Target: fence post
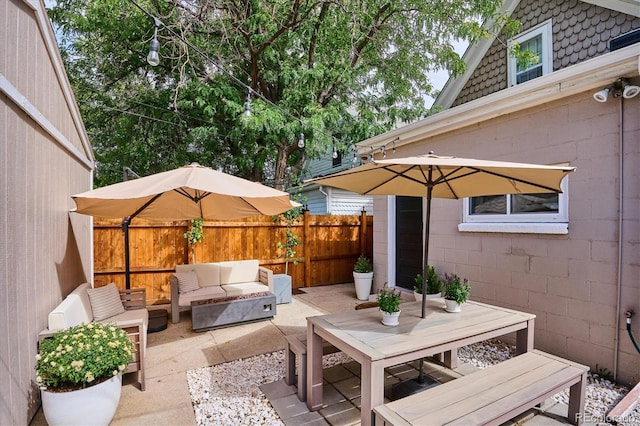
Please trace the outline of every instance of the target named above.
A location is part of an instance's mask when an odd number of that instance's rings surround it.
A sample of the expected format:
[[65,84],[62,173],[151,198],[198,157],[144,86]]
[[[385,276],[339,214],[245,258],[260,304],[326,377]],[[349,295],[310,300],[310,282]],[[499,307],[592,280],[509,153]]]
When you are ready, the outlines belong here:
[[368,256],[367,249],[367,215],[365,210],[363,206],[360,217],[360,251],[362,255]]
[[303,287],[311,287],[311,248],[309,243],[310,239],[310,221],[309,223],[310,215],[309,210],[305,209],[303,213],[303,241],[302,241],[304,253],[304,278]]

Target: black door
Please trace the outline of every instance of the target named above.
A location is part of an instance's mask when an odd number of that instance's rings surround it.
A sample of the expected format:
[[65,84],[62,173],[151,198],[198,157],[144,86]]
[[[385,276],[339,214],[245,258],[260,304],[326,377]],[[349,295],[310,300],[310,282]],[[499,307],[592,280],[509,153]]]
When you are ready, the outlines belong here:
[[422,213],[423,198],[419,197],[412,197],[396,196],[396,286],[412,290],[415,282],[415,276],[422,271],[422,263],[423,249],[422,245],[423,237]]

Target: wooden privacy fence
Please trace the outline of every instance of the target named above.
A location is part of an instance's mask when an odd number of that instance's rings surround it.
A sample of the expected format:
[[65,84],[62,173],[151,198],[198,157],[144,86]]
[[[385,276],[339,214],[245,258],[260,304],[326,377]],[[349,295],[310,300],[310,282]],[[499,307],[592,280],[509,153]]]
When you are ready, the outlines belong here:
[[[373,217],[363,214],[350,216],[311,215],[306,211],[290,228],[300,238],[300,245],[296,248],[295,263],[289,260],[287,273],[291,275],[294,288],[352,282],[353,265],[361,252],[371,258],[373,247],[372,229]],[[168,303],[170,298],[169,278],[176,265],[192,262],[187,241],[183,236],[189,226],[188,221],[159,222],[134,219],[129,229],[130,243],[131,287],[146,287],[148,305]],[[258,259],[261,265],[272,269],[275,274],[285,273],[284,250],[277,247],[285,242],[287,226],[283,223],[275,223],[271,216],[257,216],[249,218],[231,221],[205,221],[203,229],[205,237],[195,248],[195,258],[197,263],[233,260]],[[125,287],[124,258],[124,239],[120,220],[106,219],[95,219],[94,224],[94,279],[96,287],[115,282],[120,289]]]

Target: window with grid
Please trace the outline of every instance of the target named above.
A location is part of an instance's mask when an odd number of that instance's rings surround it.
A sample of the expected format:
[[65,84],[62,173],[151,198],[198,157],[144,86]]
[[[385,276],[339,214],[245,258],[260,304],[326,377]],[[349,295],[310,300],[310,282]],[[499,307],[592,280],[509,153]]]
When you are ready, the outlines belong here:
[[531,80],[546,74],[552,72],[552,62],[553,58],[552,49],[552,30],[551,19],[510,40],[510,46],[518,42],[521,51],[532,51],[538,60],[523,67],[519,64],[513,56],[508,55],[509,85],[511,86]]

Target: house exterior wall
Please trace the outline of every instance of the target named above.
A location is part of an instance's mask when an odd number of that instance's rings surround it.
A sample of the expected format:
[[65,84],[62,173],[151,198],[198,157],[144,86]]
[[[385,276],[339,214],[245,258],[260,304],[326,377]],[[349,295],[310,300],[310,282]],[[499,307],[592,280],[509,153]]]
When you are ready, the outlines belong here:
[[322,215],[322,214],[343,215],[357,215],[364,209],[369,215],[373,215],[373,197],[369,196],[364,196],[351,192],[329,187],[323,187],[321,192],[320,188],[315,185],[301,190],[304,203],[311,214]]
[[[556,71],[603,54],[609,51],[608,44],[610,39],[640,27],[640,18],[576,0],[563,1],[559,0],[550,1],[534,0],[530,1],[522,1],[511,16],[522,23],[522,33],[548,20],[552,19],[553,49],[553,70]],[[507,52],[505,46],[507,40],[503,32],[493,43],[452,105],[457,106],[503,89],[507,88]]]
[[[424,154],[430,150],[455,156],[545,164],[569,161],[577,170],[569,176],[569,233],[565,235],[488,233],[462,233],[456,228],[462,220],[462,201],[434,199],[432,205],[429,261],[440,273],[453,272],[470,280],[473,300],[536,313],[535,347],[595,367],[617,370],[619,382],[634,384],[640,380],[640,363],[625,330],[624,311],[640,312],[640,269],[637,246],[640,230],[640,123],[640,96],[630,99],[611,99],[606,103],[595,102],[590,91],[502,116],[398,148],[397,157]],[[379,219],[374,222],[374,263],[377,287],[386,281],[389,223]],[[620,157],[623,161],[623,183],[624,187],[621,253],[621,307],[617,314],[619,171]],[[376,218],[385,218],[386,197],[375,197]],[[620,154],[620,122],[624,127],[624,145]],[[616,368],[614,362],[616,345],[620,348]]]
[[0,3],[0,171],[0,268],[0,381],[2,385],[0,409],[0,424],[28,424],[39,406],[40,392],[35,383],[35,361],[38,333],[47,326],[47,314],[81,282],[89,280],[92,271],[91,218],[68,214],[73,205],[70,195],[90,189],[92,156],[85,131],[79,117],[43,5],[37,1],[10,0]]
[[[369,215],[373,214],[373,198],[370,196],[363,196],[355,193],[328,187],[322,188],[322,192],[316,185],[308,186],[302,190],[302,194],[306,199],[305,203],[311,214],[322,214],[349,215],[358,214],[364,209]],[[317,159],[310,160],[306,166],[304,174],[305,178],[314,178],[328,175],[346,170],[361,164],[359,157],[357,163],[353,162],[354,150],[349,150],[343,156],[339,166],[333,166],[333,160],[330,155]]]

